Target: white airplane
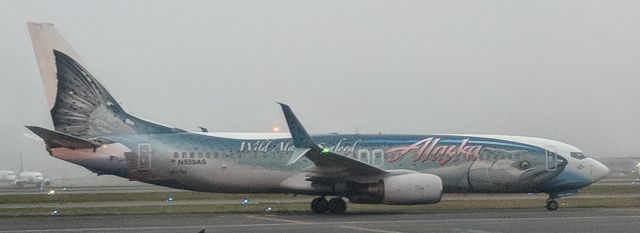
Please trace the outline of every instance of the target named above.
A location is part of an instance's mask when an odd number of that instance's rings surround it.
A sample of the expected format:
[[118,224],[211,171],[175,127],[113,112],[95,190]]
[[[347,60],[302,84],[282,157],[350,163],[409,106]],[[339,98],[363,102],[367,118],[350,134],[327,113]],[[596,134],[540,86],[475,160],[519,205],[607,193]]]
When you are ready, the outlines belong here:
[[[54,130],[33,126],[26,127],[43,139],[51,156],[80,165],[100,174],[111,174],[142,182],[170,187],[199,191],[226,193],[294,193],[320,196],[311,202],[311,211],[318,212],[344,213],[347,207],[345,199],[353,203],[404,205],[438,203],[445,192],[519,193],[544,192],[549,194],[547,209],[555,211],[558,207],[557,198],[576,193],[580,189],[600,180],[609,172],[608,168],[596,160],[589,158],[578,148],[558,141],[529,137],[492,135],[374,135],[352,134],[309,135],[288,105],[280,104],[291,134],[189,132],[144,120],[126,112],[89,71],[69,45],[57,32],[51,23],[29,23],[28,27],[45,90]],[[148,94],[156,93],[151,86],[143,91]],[[331,114],[319,109],[317,114]]]
[[4,183],[8,183],[12,184],[17,178],[17,176],[16,172],[9,170],[0,170],[0,182]]
[[33,185],[36,187],[45,187],[51,185],[51,180],[44,177],[43,173],[39,172],[23,172],[18,175],[16,180],[14,181],[14,185],[18,186],[19,187],[23,187],[29,185]]
[[28,172],[24,171],[26,172],[21,172],[14,181],[13,184],[19,187],[23,187],[29,185],[33,185],[36,187],[45,187],[51,185],[51,179],[45,178],[45,176],[40,172]]
[[23,166],[21,160],[21,170],[19,173],[9,170],[0,170],[0,182],[6,183],[20,187],[23,187],[29,185],[35,185],[35,187],[45,187],[51,185],[52,179],[47,178],[40,172],[32,172],[24,171]]

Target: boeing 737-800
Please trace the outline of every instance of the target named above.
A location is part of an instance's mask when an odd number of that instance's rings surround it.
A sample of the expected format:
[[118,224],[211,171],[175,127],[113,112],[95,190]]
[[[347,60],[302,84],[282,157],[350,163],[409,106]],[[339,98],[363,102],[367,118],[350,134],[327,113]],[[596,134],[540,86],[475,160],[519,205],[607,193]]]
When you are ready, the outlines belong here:
[[515,193],[544,192],[550,195],[546,208],[553,210],[559,208],[556,199],[600,180],[609,173],[607,167],[593,159],[585,157],[584,153],[574,146],[551,140],[529,137],[490,135],[374,135],[352,134],[309,135],[288,105],[280,104],[289,129],[289,134],[189,132],[144,120],[126,112],[86,68],[77,55],[57,32],[51,23],[29,23],[28,27],[45,90],[54,130],[33,126],[27,127],[43,139],[51,156],[82,166],[100,174],[109,174],[157,185],[197,191],[227,193],[288,193],[317,195],[310,205],[313,212],[343,213],[346,209],[345,199],[353,203],[366,203],[399,205],[439,203],[443,192]]

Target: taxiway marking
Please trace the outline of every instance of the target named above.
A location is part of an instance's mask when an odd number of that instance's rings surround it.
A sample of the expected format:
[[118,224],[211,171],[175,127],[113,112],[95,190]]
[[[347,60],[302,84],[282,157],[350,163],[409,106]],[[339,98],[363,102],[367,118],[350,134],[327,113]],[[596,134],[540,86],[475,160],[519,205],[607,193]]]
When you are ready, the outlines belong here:
[[263,220],[267,220],[281,222],[293,224],[310,224],[307,222],[299,221],[295,220],[283,219],[273,217],[261,216],[247,215],[247,217],[257,219]]
[[385,233],[403,233],[401,232],[396,231],[392,231],[377,229],[369,228],[350,226],[338,226],[336,227],[342,228],[354,230],[366,231],[367,232]]

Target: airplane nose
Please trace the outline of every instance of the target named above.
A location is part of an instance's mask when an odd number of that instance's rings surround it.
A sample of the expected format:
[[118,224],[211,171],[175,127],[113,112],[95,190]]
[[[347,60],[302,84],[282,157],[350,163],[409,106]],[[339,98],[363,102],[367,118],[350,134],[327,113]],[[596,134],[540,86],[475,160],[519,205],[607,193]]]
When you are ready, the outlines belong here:
[[594,164],[592,168],[592,174],[593,182],[596,182],[604,178],[608,175],[610,171],[609,168],[600,162],[595,160],[593,160],[594,162]]

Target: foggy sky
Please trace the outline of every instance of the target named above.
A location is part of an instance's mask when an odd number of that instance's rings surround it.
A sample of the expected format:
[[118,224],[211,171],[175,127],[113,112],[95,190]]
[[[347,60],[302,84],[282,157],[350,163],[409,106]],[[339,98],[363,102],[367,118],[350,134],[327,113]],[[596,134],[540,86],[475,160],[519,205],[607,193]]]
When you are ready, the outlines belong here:
[[562,141],[576,146],[592,157],[623,156],[640,156],[636,148],[640,135],[640,107],[636,102],[640,97],[640,1],[280,1],[78,1],[0,1],[0,71],[0,144],[2,151],[0,169],[18,169],[20,155],[24,156],[27,170],[40,170],[53,175],[90,174],[79,167],[48,157],[43,144],[23,137],[24,124],[53,128],[25,22],[52,22],[81,57],[90,72],[133,114],[168,125],[195,131],[198,125],[213,131],[267,131],[284,121],[276,100],[290,104],[310,133],[340,132],[429,134],[434,133],[480,133],[534,136]]

